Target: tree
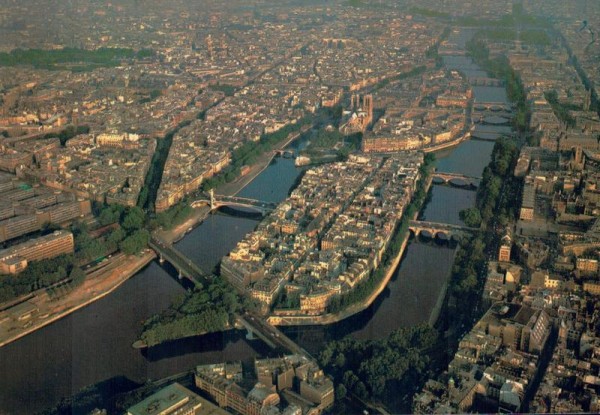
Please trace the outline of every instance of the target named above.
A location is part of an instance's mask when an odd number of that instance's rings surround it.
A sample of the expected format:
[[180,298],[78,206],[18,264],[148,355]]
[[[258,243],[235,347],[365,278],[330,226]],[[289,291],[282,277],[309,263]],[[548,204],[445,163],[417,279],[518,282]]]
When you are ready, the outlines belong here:
[[350,150],[348,147],[343,147],[339,149],[338,152],[337,156],[339,161],[345,161],[347,160],[349,156]]
[[69,275],[72,281],[73,286],[78,286],[82,284],[85,280],[86,275],[84,271],[79,268],[78,266],[74,266],[71,271]]
[[122,225],[124,229],[130,233],[137,230],[141,229],[144,224],[145,219],[145,215],[144,211],[140,208],[136,206],[130,209],[124,217]]
[[463,279],[459,285],[459,290],[465,293],[467,293],[473,290],[477,285],[477,279],[476,275],[472,274],[469,274]]
[[336,357],[335,360],[334,365],[338,367],[338,368],[342,368],[345,364],[346,363],[346,359],[343,353],[339,353]]
[[118,228],[114,230],[108,235],[108,236],[106,240],[108,245],[113,245],[117,246],[126,236],[126,235],[122,228]]
[[360,399],[367,399],[369,395],[367,389],[365,385],[362,381],[360,381],[355,385],[354,392]]
[[337,385],[335,392],[336,399],[339,401],[343,400],[346,396],[347,394],[347,390],[343,383],[342,385],[341,383]]
[[101,210],[99,217],[98,215],[98,222],[103,226],[117,222],[119,220],[119,216],[118,212],[114,212],[112,208],[111,207],[107,207]]
[[319,359],[322,365],[324,366],[328,366],[333,356],[334,350],[330,347],[326,346],[324,350],[320,353]]
[[126,254],[133,255],[138,253],[147,246],[150,236],[148,231],[144,230],[137,230],[125,239],[119,244],[119,248]]
[[345,385],[348,389],[353,389],[356,384],[359,380],[359,379],[351,370],[347,370],[349,371],[344,372],[342,380]]
[[474,207],[472,208],[464,209],[459,212],[459,216],[462,221],[468,226],[473,227],[479,227],[481,223],[482,218],[479,209]]

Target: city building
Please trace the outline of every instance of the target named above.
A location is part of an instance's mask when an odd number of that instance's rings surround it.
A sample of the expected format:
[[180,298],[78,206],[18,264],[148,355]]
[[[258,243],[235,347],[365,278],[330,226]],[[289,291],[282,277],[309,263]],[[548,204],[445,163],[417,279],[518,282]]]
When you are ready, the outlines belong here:
[[[241,362],[198,366],[195,372],[195,382],[197,387],[209,394],[220,407],[231,409],[242,415],[269,414],[273,415],[295,413],[299,410],[305,414],[318,415],[332,407],[334,400],[334,390],[333,383],[316,364],[299,355],[290,355],[280,358],[255,360],[252,368],[245,368]],[[285,408],[282,402],[287,402]]]
[[498,255],[498,261],[503,262],[510,262],[512,243],[511,237],[509,235],[505,235],[502,239]]
[[133,406],[127,409],[127,415],[227,415],[229,412],[222,410],[211,403],[178,383],[172,383]]
[[70,254],[74,252],[74,241],[72,232],[62,230],[57,230],[51,234],[37,238],[31,239],[25,242],[0,251],[0,272],[7,274],[15,274],[24,270],[27,266],[28,262],[51,258],[64,254]]
[[357,132],[364,132],[373,120],[373,96],[371,95],[360,96],[359,94],[353,94],[351,98],[351,104],[349,110],[344,111],[344,119],[339,130],[345,134],[349,134]]

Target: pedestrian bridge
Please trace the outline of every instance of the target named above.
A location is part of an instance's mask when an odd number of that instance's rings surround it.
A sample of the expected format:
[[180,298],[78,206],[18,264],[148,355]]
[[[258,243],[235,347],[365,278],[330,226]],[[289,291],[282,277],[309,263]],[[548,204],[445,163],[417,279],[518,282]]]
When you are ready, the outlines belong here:
[[468,233],[474,233],[480,230],[479,229],[470,227],[463,225],[457,225],[424,221],[410,220],[408,228],[417,238],[421,233],[426,232],[426,236],[433,238],[444,237],[448,238],[455,237]]

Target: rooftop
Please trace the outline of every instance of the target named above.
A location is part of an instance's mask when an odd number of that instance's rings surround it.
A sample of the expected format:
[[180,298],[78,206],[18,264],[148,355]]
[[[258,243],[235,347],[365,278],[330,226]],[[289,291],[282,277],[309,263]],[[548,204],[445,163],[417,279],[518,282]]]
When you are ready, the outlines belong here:
[[173,383],[128,409],[127,415],[159,415],[178,414],[185,410],[194,410],[196,415],[225,415],[227,412],[217,407],[189,390],[178,383]]

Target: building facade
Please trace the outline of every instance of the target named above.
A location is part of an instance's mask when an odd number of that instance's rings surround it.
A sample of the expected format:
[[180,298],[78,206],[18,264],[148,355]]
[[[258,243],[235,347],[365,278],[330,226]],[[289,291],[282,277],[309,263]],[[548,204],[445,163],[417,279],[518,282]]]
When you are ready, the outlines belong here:
[[51,234],[30,240],[7,249],[0,251],[0,272],[7,274],[15,274],[24,270],[27,266],[28,262],[51,258],[64,254],[69,254],[74,252],[74,238],[71,232],[63,230],[58,230]]

